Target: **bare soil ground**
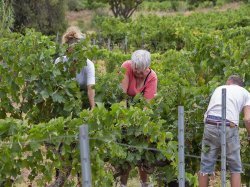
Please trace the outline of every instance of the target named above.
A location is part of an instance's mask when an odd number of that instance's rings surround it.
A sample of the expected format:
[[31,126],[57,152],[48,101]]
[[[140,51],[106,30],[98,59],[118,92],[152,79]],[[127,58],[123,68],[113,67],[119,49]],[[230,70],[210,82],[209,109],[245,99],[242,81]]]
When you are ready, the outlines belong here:
[[90,24],[93,18],[94,14],[94,12],[90,10],[84,10],[82,11],[77,12],[73,11],[70,11],[66,13],[66,20],[68,21],[69,25],[71,25],[76,26],[78,23],[78,21],[83,21],[87,24]]

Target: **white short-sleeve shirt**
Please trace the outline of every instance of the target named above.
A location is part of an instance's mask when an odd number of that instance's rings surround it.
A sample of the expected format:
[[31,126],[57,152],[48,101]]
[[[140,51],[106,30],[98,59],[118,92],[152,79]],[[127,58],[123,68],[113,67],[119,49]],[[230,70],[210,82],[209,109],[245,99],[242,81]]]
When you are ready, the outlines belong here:
[[[84,88],[85,87],[89,85],[94,85],[95,83],[95,68],[94,64],[91,60],[87,59],[87,66],[84,66],[80,72],[76,74],[76,81],[79,83],[80,87]],[[68,60],[67,56],[61,56],[63,57],[59,57],[55,60],[55,64],[60,63],[58,62],[62,62],[64,63],[68,61]]]
[[208,115],[212,115],[221,117],[222,115],[222,89],[225,88],[226,90],[226,119],[233,122],[237,125],[239,124],[239,115],[244,107],[248,105],[249,107],[250,105],[250,93],[245,89],[244,88],[237,85],[224,85],[216,88],[210,100],[208,108],[204,116],[204,122],[207,116]]

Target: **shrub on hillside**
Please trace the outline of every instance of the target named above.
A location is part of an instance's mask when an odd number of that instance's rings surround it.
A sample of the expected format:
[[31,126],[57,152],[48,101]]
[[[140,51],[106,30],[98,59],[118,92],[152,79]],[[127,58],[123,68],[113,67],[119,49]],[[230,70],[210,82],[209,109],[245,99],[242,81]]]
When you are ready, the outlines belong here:
[[67,4],[68,6],[68,10],[73,11],[79,11],[84,9],[85,8],[84,5],[83,1],[77,0],[68,0]]
[[48,34],[50,35],[58,33],[56,32],[61,32],[65,30],[66,26],[65,16],[66,4],[66,0],[38,0],[34,1],[24,0],[13,0],[13,6],[15,22],[14,23],[14,31],[21,32],[23,32],[25,28],[34,28],[38,31],[42,32],[44,34]]

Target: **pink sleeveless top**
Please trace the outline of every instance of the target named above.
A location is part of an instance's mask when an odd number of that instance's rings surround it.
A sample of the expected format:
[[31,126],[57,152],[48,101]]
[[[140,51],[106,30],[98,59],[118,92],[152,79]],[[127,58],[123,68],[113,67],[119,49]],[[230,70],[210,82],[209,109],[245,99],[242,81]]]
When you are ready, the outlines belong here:
[[136,79],[133,72],[131,63],[133,63],[130,61],[125,61],[122,65],[122,67],[126,69],[126,74],[129,78],[129,84],[127,92],[128,95],[133,97],[137,94],[140,93],[144,94],[142,95],[147,99],[153,99],[157,91],[157,81],[158,81],[156,73],[152,70],[151,70],[146,79],[142,88],[138,89],[136,87]]

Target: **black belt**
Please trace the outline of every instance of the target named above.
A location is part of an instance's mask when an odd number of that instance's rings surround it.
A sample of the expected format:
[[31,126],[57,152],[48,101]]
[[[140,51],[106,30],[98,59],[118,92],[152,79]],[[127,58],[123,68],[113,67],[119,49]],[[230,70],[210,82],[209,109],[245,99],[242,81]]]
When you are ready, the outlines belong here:
[[[214,125],[219,126],[223,125],[222,124],[222,122],[220,121],[216,122],[218,121],[206,120],[206,124]],[[227,121],[226,123],[226,127],[227,126],[231,128],[234,128],[238,126],[232,122]]]

